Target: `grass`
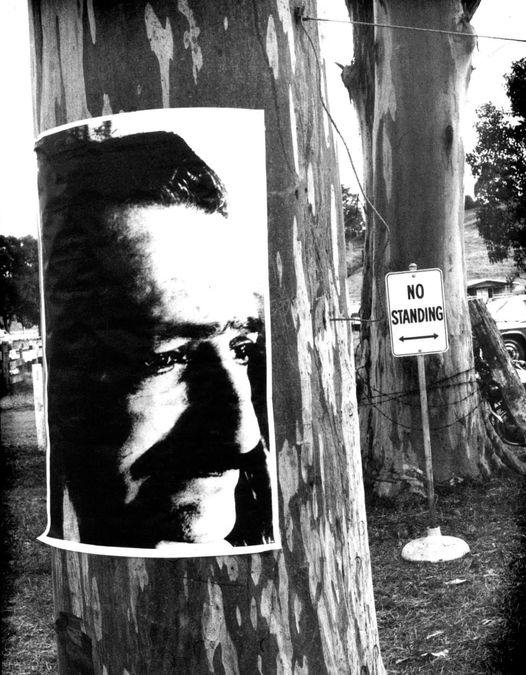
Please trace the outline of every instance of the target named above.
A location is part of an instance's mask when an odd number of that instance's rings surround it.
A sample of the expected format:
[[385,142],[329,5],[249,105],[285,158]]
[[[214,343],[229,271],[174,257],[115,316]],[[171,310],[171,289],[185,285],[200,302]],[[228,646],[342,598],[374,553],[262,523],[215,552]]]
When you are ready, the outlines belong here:
[[[524,604],[526,600],[526,488],[522,479],[508,475],[484,484],[467,483],[448,488],[437,488],[437,508],[443,533],[461,537],[470,544],[471,553],[461,560],[440,564],[410,563],[402,560],[399,553],[406,542],[425,533],[427,519],[426,502],[415,495],[395,504],[370,498],[367,505],[374,587],[381,648],[387,671],[390,675],[423,673],[456,675],[511,674],[524,672],[522,645],[526,643]],[[4,535],[8,541],[9,557],[4,562],[4,597],[2,634],[3,656],[2,671],[11,675],[43,675],[57,672],[50,571],[50,549],[35,540],[45,526],[45,495],[44,456],[37,450],[35,432],[31,430],[31,394],[27,391],[1,400],[4,455]],[[17,420],[24,423],[17,434]]]
[[32,404],[32,390],[27,387],[20,387],[13,396],[4,397],[1,402],[3,462],[2,471],[2,519],[4,547],[2,578],[2,672],[11,675],[40,675],[57,672],[50,571],[51,567],[49,548],[36,541],[36,537],[44,531],[46,519],[45,494],[45,456],[37,448]]
[[[469,543],[472,552],[460,561],[438,564],[404,562],[400,556],[403,545],[410,540],[424,535],[427,525],[426,505],[416,497],[393,505],[369,499],[367,511],[376,605],[382,653],[389,674],[439,673],[476,675],[486,673],[509,675],[516,672],[526,672],[526,514],[526,490],[521,479],[508,477],[482,485],[461,485],[449,490],[438,491],[442,533],[461,537]],[[490,265],[485,245],[477,230],[475,213],[466,212],[464,238],[468,279],[504,278],[514,271],[513,260]],[[351,242],[348,263],[349,300],[353,308],[360,304],[363,269],[358,265],[362,242]]]
[[351,311],[358,311],[361,300],[361,294],[363,271],[363,263],[364,237],[352,239],[346,246],[347,273],[348,281],[348,295],[351,308]]
[[524,672],[522,644],[526,636],[524,606],[526,578],[524,540],[526,536],[524,479],[509,477],[484,484],[467,484],[437,491],[439,520],[443,534],[461,537],[470,545],[471,552],[462,559],[445,563],[415,563],[403,561],[399,554],[405,543],[426,533],[427,515],[423,502],[415,497],[394,505],[376,500],[368,503],[369,532],[377,615],[382,653],[389,674],[438,673],[479,675],[491,673],[506,675]]

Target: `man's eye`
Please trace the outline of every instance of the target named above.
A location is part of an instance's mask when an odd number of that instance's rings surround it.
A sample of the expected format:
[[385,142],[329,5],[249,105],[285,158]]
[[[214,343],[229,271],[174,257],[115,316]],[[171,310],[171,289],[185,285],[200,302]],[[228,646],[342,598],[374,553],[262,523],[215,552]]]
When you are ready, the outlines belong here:
[[156,374],[161,374],[170,371],[175,365],[186,364],[188,361],[188,351],[186,346],[177,349],[155,354],[144,363],[148,369]]
[[254,348],[254,343],[251,339],[244,335],[242,335],[234,338],[230,341],[229,346],[233,354],[235,361],[241,365],[247,365]]

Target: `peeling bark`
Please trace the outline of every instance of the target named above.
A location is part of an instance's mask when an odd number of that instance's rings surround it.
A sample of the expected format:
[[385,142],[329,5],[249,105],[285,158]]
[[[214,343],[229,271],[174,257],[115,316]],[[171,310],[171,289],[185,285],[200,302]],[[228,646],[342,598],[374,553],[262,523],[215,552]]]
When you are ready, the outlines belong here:
[[[148,3],[144,1],[69,3],[64,0],[31,0],[34,43],[35,100],[38,131],[111,109],[115,112],[162,107],[220,106],[265,109],[266,127],[274,401],[278,455],[280,510],[283,551],[235,557],[170,560],[142,560],[105,557],[53,550],[55,611],[61,622],[60,673],[77,673],[87,657],[95,674],[220,673],[367,673],[381,675],[384,671],[379,653],[364,508],[351,337],[347,324],[330,320],[347,312],[342,260],[335,260],[335,251],[344,251],[343,229],[333,143],[328,144],[318,92],[316,60],[287,0],[209,3],[196,0]],[[315,24],[306,28],[318,44]],[[78,653],[70,648],[73,640],[83,648]]]
[[[424,462],[415,358],[393,358],[389,340],[384,279],[386,272],[407,270],[411,262],[422,268],[437,267],[443,270],[450,349],[445,354],[426,357],[434,472],[438,483],[458,476],[475,478],[488,472],[485,457],[492,453],[491,441],[485,431],[475,379],[468,308],[466,298],[463,247],[463,150],[460,135],[460,119],[476,40],[470,37],[368,27],[356,30],[355,63],[342,74],[360,118],[366,168],[366,191],[385,222],[369,209],[369,225],[362,304],[363,325],[359,355],[359,373],[363,395],[361,411],[362,447],[368,472],[379,494],[393,495],[405,486],[421,487]],[[471,32],[470,19],[479,3],[456,0],[438,0],[432,3],[403,0],[347,0],[352,18],[384,24],[433,28],[456,32]]]

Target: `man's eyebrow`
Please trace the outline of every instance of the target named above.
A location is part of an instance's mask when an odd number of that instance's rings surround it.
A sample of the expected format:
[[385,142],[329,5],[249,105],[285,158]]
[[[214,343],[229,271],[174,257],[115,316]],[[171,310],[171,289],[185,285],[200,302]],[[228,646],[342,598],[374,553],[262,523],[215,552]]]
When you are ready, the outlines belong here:
[[173,339],[178,337],[192,339],[205,339],[214,336],[220,331],[221,327],[219,323],[203,324],[199,324],[188,322],[176,323],[162,324],[156,327],[155,333],[157,338],[162,339]]
[[199,324],[188,322],[162,324],[156,327],[156,338],[163,340],[178,338],[197,339],[207,339],[222,334],[226,329],[242,330],[249,332],[262,332],[264,325],[262,319],[258,317],[248,317],[244,320],[235,320],[229,321],[225,324],[214,323],[206,324]]

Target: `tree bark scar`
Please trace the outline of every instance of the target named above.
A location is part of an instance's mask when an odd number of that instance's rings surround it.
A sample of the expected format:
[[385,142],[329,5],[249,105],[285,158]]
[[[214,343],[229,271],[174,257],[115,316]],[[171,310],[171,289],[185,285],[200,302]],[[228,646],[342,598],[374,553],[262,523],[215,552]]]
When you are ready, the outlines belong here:
[[61,58],[62,54],[61,44],[60,25],[58,14],[55,18],[55,25],[58,57],[60,77],[60,99],[55,97],[55,114],[56,124],[64,123],[66,119],[66,94],[62,69],[62,62]]
[[469,20],[471,19],[480,4],[481,0],[462,0],[462,4],[464,12]]
[[444,144],[446,153],[450,155],[452,148],[453,144],[454,134],[453,126],[450,124],[448,124],[445,129],[444,134]]
[[192,9],[189,6],[188,0],[178,0],[178,11],[186,17],[188,24],[188,30],[185,30],[183,40],[185,49],[190,48],[192,63],[193,78],[196,86],[198,72],[203,68],[203,56],[201,48],[198,41],[201,31],[200,27],[197,26]]
[[357,77],[358,75],[355,63],[354,61],[351,65],[347,65],[342,67],[341,78],[344,85],[347,88],[351,101],[353,101],[353,91],[357,86]]
[[[174,46],[173,35],[170,21],[167,17],[164,29],[151,4],[149,2],[145,8],[145,13],[144,17],[146,28],[147,37],[150,43],[151,48],[158,60],[160,72],[160,80],[162,95],[162,103],[163,107],[170,107],[170,63],[174,57]],[[195,70],[194,78],[197,83]]]
[[76,672],[82,675],[95,675],[92,653],[92,640],[83,629],[83,624],[82,619],[64,612],[60,612],[55,624],[55,629],[57,633],[57,638],[60,656],[66,668],[66,672]]
[[373,54],[374,62],[378,67],[380,63],[381,63],[383,54],[383,52],[381,44],[379,40],[375,40],[374,43],[373,50]]

